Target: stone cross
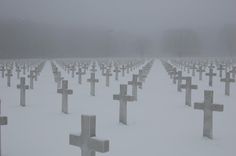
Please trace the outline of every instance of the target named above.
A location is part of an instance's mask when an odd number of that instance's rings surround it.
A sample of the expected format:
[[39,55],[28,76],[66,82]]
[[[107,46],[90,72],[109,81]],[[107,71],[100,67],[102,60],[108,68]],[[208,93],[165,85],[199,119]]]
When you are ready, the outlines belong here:
[[76,71],[76,75],[78,75],[78,83],[81,84],[82,84],[82,75],[85,75],[85,72],[82,72],[82,69],[80,68],[79,68],[77,73]]
[[0,70],[2,73],[2,78],[4,78],[4,75],[6,70],[4,65],[2,65],[0,69]]
[[84,69],[85,75],[88,68],[88,66],[85,62],[85,64],[83,64],[82,68]]
[[17,79],[21,78],[20,77],[20,73],[21,71],[19,66],[17,66],[16,69],[17,75]]
[[109,87],[110,76],[112,76],[111,72],[110,74],[110,69],[108,69],[105,71],[107,72],[102,75],[106,77],[106,87]]
[[222,78],[222,74],[223,70],[225,70],[224,66],[222,65],[224,64],[220,64],[218,68],[216,69],[219,70],[219,74],[220,78]]
[[171,68],[171,70],[169,72],[170,77],[171,79],[174,78],[177,73],[177,69],[175,67]]
[[174,79],[177,80],[177,91],[180,92],[181,92],[181,86],[183,78],[182,73],[182,71],[178,71],[176,77],[175,75]]
[[206,73],[206,76],[209,76],[209,86],[212,86],[213,84],[213,77],[217,75],[217,74],[213,72],[213,68],[209,68],[209,73]]
[[189,68],[192,69],[192,76],[195,76],[195,71],[197,68],[195,64],[194,64]]
[[74,78],[76,67],[75,69],[75,65],[72,65],[70,68],[71,72],[72,71],[71,75],[72,73],[72,78]]
[[214,104],[213,103],[213,91],[209,91],[207,90],[205,91],[204,92],[204,102],[202,103],[194,103],[194,109],[203,110],[204,112],[204,119],[203,136],[206,137],[207,137],[211,139],[213,138],[213,111],[223,112],[224,107],[222,106],[224,105]]
[[88,80],[86,81],[90,83],[90,94],[91,96],[95,96],[95,83],[98,83],[99,81],[99,80],[95,78],[95,73],[91,73],[91,75],[90,79],[86,79]]
[[66,114],[68,114],[68,95],[69,95],[73,94],[73,90],[68,89],[68,80],[63,80],[62,83],[62,88],[57,90],[57,94],[58,93],[62,94],[62,112]]
[[118,80],[119,74],[119,72],[122,72],[120,71],[118,66],[117,65],[113,71],[114,73],[115,71],[115,80]]
[[120,68],[122,71],[122,77],[126,76],[125,75],[125,69],[126,69],[125,65],[121,65],[123,66]]
[[127,93],[127,85],[123,84],[121,84],[120,87],[120,93],[117,95],[113,95],[113,100],[119,100],[120,104],[119,117],[119,122],[124,124],[127,125],[127,102],[130,101],[134,101],[134,97],[132,96],[128,96]]
[[130,69],[130,65],[128,63],[126,66],[127,74],[129,74]]
[[1,116],[1,99],[0,101],[0,156],[1,156],[1,126],[3,125],[7,125],[8,121],[6,116]]
[[215,67],[212,62],[209,67],[208,65],[209,70],[210,69],[216,68]]
[[232,73],[233,79],[235,79],[236,75],[236,66],[232,67],[232,70],[229,72]]
[[104,153],[109,151],[109,140],[101,140],[96,137],[96,116],[82,115],[81,120],[81,133],[80,135],[74,134],[70,134],[69,137],[69,144],[75,146],[80,147],[81,149],[81,156],[95,156],[95,152],[99,152]]
[[23,71],[24,76],[26,73],[26,65],[25,63],[22,67]]
[[192,77],[184,77],[185,81],[186,79],[186,83],[184,86],[182,83],[181,88],[186,90],[185,100],[185,104],[188,106],[191,106],[191,101],[192,89],[197,89],[198,88],[197,85],[192,85]]
[[197,71],[199,74],[199,80],[202,80],[202,73],[206,71],[202,68],[204,67],[200,65],[197,70]]
[[132,81],[128,81],[128,85],[132,85],[132,96],[134,97],[134,101],[137,101],[137,92],[138,86],[142,86],[142,82],[138,82],[138,75],[135,75],[134,73]]
[[93,62],[92,67],[90,71],[94,73],[97,71],[96,66],[95,62],[94,64]]
[[230,78],[230,73],[228,72],[227,71],[226,76],[224,79],[221,79],[221,82],[225,82],[225,95],[229,96],[230,94],[230,83],[236,82],[235,81],[235,80]]
[[7,69],[7,72],[5,76],[7,76],[7,86],[10,87],[11,85],[11,78],[13,75],[11,69]]
[[104,64],[101,64],[100,67],[101,72],[104,73],[104,71],[106,68]]
[[28,78],[30,78],[30,89],[33,89],[34,87],[34,77],[35,79],[34,71],[31,70],[29,76],[28,74]]
[[39,72],[37,67],[35,67],[33,71],[34,75],[34,80],[37,81],[37,79]]
[[[144,82],[145,76],[144,77],[144,72],[141,68],[138,72],[138,75],[139,81]],[[142,87],[143,86],[138,87],[141,89]]]
[[26,106],[26,104],[25,100],[26,98],[25,99],[26,96],[26,90],[30,88],[29,87],[28,85],[25,85],[25,77],[21,77],[20,80],[20,84],[17,85],[17,89],[20,89],[20,105],[24,107]]

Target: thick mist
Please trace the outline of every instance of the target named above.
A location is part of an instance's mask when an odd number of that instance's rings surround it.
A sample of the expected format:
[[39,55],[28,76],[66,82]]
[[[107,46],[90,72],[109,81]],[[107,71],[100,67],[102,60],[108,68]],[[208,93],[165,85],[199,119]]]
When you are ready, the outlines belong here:
[[236,52],[236,10],[235,12],[236,1],[232,0],[149,0],[122,0],[118,1],[110,0],[39,0],[0,0],[0,58],[6,58],[39,57],[43,58],[50,57],[87,57],[136,56],[140,57],[147,56],[177,56],[181,57],[190,56],[233,56]]

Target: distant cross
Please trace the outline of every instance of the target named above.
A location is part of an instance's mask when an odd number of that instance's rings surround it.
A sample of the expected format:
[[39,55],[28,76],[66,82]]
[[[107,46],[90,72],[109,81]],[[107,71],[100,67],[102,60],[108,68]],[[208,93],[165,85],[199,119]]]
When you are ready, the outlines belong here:
[[122,72],[120,71],[118,66],[115,66],[115,69],[112,71],[115,72],[115,80],[118,80],[119,74],[119,72]]
[[206,73],[206,76],[209,76],[209,86],[212,86],[213,84],[213,77],[217,75],[217,74],[213,72],[213,68],[210,68],[209,71],[209,73]]
[[209,70],[210,69],[216,68],[215,67],[212,62],[209,67],[208,65]]
[[74,78],[76,67],[75,69],[75,65],[72,65],[70,69],[72,72],[71,71],[72,76],[71,74],[72,78]]
[[175,67],[171,68],[171,70],[169,72],[170,77],[171,79],[174,78],[177,73],[177,69]]
[[100,67],[101,72],[102,70],[102,75],[104,72],[104,71],[106,68],[104,64],[101,64]]
[[206,71],[202,68],[204,67],[200,65],[197,70],[197,71],[199,74],[199,80],[202,80],[202,73]]
[[95,96],[95,83],[98,83],[99,81],[99,80],[95,78],[95,73],[91,73],[91,75],[90,79],[86,79],[88,80],[86,81],[90,83],[90,94],[91,96]]
[[128,81],[128,85],[132,85],[132,96],[133,96],[135,101],[137,101],[137,92],[138,86],[142,86],[142,83],[140,82],[138,82],[138,75],[135,75],[134,73],[132,81]]
[[34,77],[35,79],[34,71],[31,70],[29,76],[28,74],[28,78],[30,78],[30,89],[33,89],[34,87]]
[[220,78],[222,78],[222,74],[223,70],[225,70],[223,63],[222,65],[221,63],[217,69],[218,71],[219,69],[219,74]]
[[224,107],[222,106],[224,105],[214,104],[213,103],[213,91],[206,91],[208,90],[204,91],[204,102],[202,103],[194,103],[194,109],[203,110],[204,112],[204,119],[203,136],[206,137],[207,137],[211,139],[213,138],[213,111],[223,112]]
[[5,76],[7,77],[7,86],[10,87],[11,85],[11,78],[13,75],[11,69],[7,69],[7,72]]
[[76,146],[81,148],[81,156],[95,156],[95,152],[99,152],[104,153],[109,151],[109,140],[101,140],[96,137],[96,116],[82,115],[81,120],[81,133],[80,135],[72,134],[69,135],[69,141],[70,145]]
[[121,69],[122,71],[122,77],[126,76],[125,75],[125,69],[126,69],[125,65],[122,65]]
[[66,114],[68,114],[68,95],[69,95],[73,94],[73,90],[68,89],[68,80],[63,80],[62,83],[62,88],[57,90],[57,94],[58,93],[62,94],[62,112]]
[[234,80],[236,76],[236,66],[232,67],[232,70],[229,72],[232,73],[232,76]]
[[85,64],[83,64],[82,68],[84,69],[85,75],[88,68],[88,66],[85,62]]
[[177,80],[177,91],[181,92],[181,86],[183,78],[182,73],[182,71],[178,71],[176,77],[175,75],[174,79]]
[[95,62],[94,64],[93,62],[92,67],[90,71],[94,73],[97,71],[96,66]]
[[110,69],[108,69],[105,71],[107,72],[102,75],[106,77],[106,87],[109,87],[110,76],[111,78],[112,74],[110,73]]
[[184,77],[185,81],[186,79],[186,84],[182,85],[184,84],[181,85],[181,89],[185,89],[186,91],[185,99],[185,103],[187,106],[191,106],[191,99],[192,93],[192,89],[197,89],[198,88],[197,85],[192,85],[192,78],[190,77]]
[[34,70],[32,70],[34,76],[33,77],[34,80],[37,81],[37,68],[34,68]]
[[195,71],[197,68],[195,64],[194,64],[189,68],[192,69],[192,76],[195,76]]
[[6,70],[4,65],[2,65],[0,69],[0,70],[2,73],[2,78],[4,78],[4,75]]
[[128,63],[126,66],[127,74],[129,74],[130,66]]
[[[144,82],[144,77],[143,70],[141,68],[138,72],[138,78],[140,82]],[[139,86],[140,90],[142,87],[143,86]]]
[[83,73],[81,68],[78,68],[78,72],[76,72],[76,75],[78,75],[78,83],[81,84],[82,82],[82,75],[85,75],[85,73],[84,71]]
[[26,73],[26,66],[25,63],[22,67],[23,71],[24,76]]
[[25,84],[25,79],[26,78],[22,77],[20,79],[20,84],[17,85],[17,89],[20,89],[20,105],[24,107],[26,106],[26,101],[25,103],[26,95],[26,90],[29,89],[29,86]]
[[16,69],[17,75],[17,79],[21,78],[20,77],[20,73],[21,71],[19,66],[17,66]]
[[113,100],[119,100],[120,104],[119,117],[119,122],[124,124],[127,125],[127,102],[130,101],[134,101],[134,97],[132,96],[128,96],[127,93],[127,85],[121,84],[120,87],[120,93],[117,95],[113,95]]
[[223,82],[225,82],[225,95],[229,96],[230,94],[230,83],[236,82],[235,81],[235,80],[230,78],[230,73],[228,73],[230,72],[226,73],[226,77],[223,79],[220,80]]
[[2,154],[1,150],[2,152],[1,147],[1,126],[3,125],[7,125],[8,121],[7,117],[5,116],[1,116],[1,99],[0,102],[0,156],[2,155]]

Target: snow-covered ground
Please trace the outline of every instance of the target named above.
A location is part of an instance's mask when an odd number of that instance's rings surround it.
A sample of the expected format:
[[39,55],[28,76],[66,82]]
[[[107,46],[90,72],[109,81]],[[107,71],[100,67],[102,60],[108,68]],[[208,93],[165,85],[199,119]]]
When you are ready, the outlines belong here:
[[[69,88],[74,90],[74,94],[69,96],[69,115],[61,114],[61,94],[57,94],[56,89],[56,84],[54,81],[51,66],[48,60],[38,80],[35,84],[34,90],[26,90],[26,107],[21,107],[19,103],[19,97],[20,93],[16,86],[19,82],[14,75],[11,88],[6,87],[6,79],[0,78],[0,94],[2,101],[2,115],[8,116],[8,125],[2,127],[2,148],[3,156],[76,156],[81,155],[80,148],[69,145],[69,133],[80,133],[81,129],[81,115],[84,114],[96,115],[97,124],[96,131],[98,138],[110,140],[110,151],[107,153],[96,153],[96,155],[111,156],[198,156],[236,156],[236,125],[234,121],[236,117],[236,84],[231,85],[231,96],[227,98],[224,94],[224,83],[220,82],[218,77],[214,78],[213,87],[208,88],[208,79],[204,75],[204,81],[199,82],[197,73],[192,83],[198,84],[199,90],[193,90],[192,102],[203,102],[203,90],[210,89],[214,90],[214,102],[218,104],[224,104],[224,112],[214,112],[213,121],[213,135],[214,139],[210,140],[202,137],[203,125],[203,112],[184,105],[185,96],[185,92],[178,93],[176,87],[172,82],[158,59],[156,60],[150,73],[147,78],[142,90],[138,90],[138,102],[128,102],[128,125],[124,126],[118,122],[119,108],[119,102],[112,99],[113,94],[119,93],[119,84],[126,83],[133,77],[131,73],[127,76],[119,81],[114,81],[114,74],[111,79],[110,87],[105,87],[105,77],[97,74],[96,77],[99,78],[99,82],[96,86],[96,96],[92,98],[89,94],[90,85],[85,80],[90,77],[88,72],[83,78],[83,84],[78,86],[77,77],[73,79],[63,71],[63,74],[69,82]],[[131,86],[129,86],[129,95],[131,90]]]

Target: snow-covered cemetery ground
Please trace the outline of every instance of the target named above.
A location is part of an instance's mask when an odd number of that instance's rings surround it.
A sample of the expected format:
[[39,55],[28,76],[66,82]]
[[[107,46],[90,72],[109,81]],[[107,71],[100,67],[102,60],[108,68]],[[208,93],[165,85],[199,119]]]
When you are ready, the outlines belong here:
[[[0,60],[0,65],[1,133],[1,156],[92,156],[95,151],[97,156],[208,156],[236,156],[236,125],[234,121],[236,117],[236,85],[235,81],[236,73],[236,63],[234,59],[228,58],[212,58],[208,59],[190,58],[177,59],[131,58],[115,58],[99,59],[86,59],[24,60]],[[228,79],[230,87],[226,86]],[[91,77],[94,73],[95,79]],[[212,74],[212,85],[210,80]],[[82,125],[82,114],[84,121]],[[127,86],[127,94],[125,91]]]

